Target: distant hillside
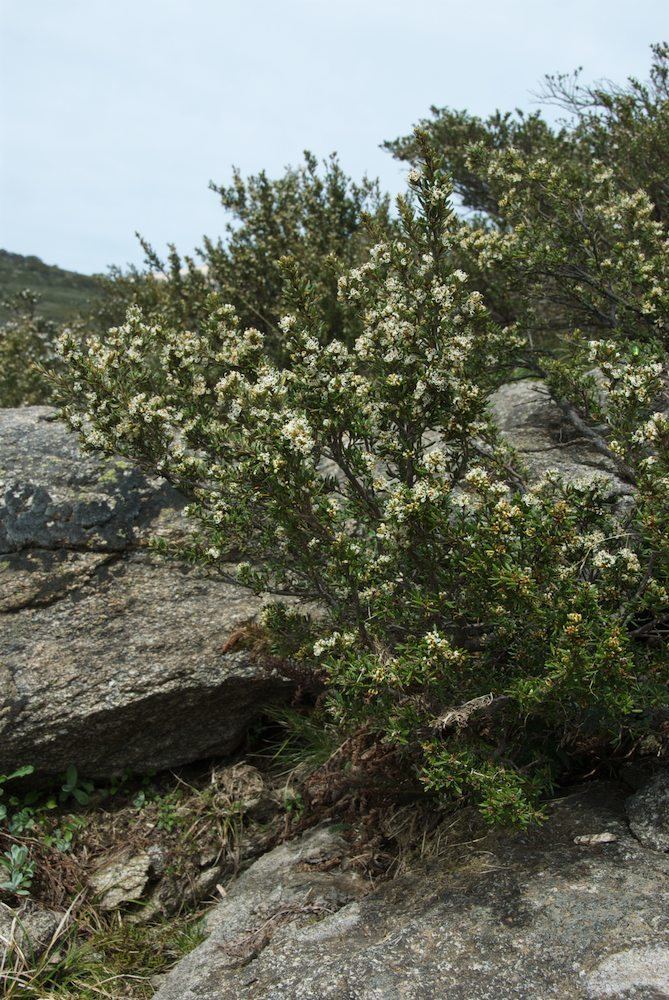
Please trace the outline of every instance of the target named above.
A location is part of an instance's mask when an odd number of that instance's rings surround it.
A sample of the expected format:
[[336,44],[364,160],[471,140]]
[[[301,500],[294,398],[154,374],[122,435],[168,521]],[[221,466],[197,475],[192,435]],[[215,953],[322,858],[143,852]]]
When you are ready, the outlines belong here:
[[0,322],[4,321],[8,314],[2,303],[4,299],[22,290],[27,288],[39,295],[40,299],[39,306],[40,313],[53,320],[60,322],[67,321],[78,311],[87,307],[100,293],[98,278],[77,273],[46,264],[36,256],[23,256],[0,249]]

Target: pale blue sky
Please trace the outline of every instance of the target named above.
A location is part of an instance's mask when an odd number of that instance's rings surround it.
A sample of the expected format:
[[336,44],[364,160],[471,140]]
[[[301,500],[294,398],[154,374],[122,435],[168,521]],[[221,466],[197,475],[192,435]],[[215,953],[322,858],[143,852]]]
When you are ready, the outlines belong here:
[[350,174],[376,173],[393,193],[402,187],[403,168],[377,147],[381,141],[405,133],[433,104],[466,107],[478,114],[518,105],[528,107],[542,74],[583,65],[587,79],[647,74],[649,44],[669,36],[669,0],[325,0],[0,0],[1,157],[0,246],[16,252],[37,254],[50,263],[87,272],[142,259],[133,234],[137,228],[158,248],[173,239],[182,251],[191,249],[204,233],[219,235],[223,215],[207,181],[226,182],[232,163],[251,173],[263,168],[274,174],[298,160],[304,147],[324,156],[336,149]]

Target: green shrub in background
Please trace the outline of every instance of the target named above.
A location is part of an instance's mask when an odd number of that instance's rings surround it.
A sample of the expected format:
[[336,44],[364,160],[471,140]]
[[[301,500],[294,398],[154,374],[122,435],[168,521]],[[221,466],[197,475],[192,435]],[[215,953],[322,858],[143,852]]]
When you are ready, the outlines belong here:
[[58,328],[54,322],[43,317],[38,311],[38,297],[29,290],[23,290],[3,303],[10,317],[0,326],[0,407],[10,407],[45,403],[49,401],[50,384],[42,368],[51,369],[56,362],[54,343]]
[[[0,406],[48,403],[50,387],[43,373],[57,364],[52,344],[64,321],[78,338],[93,330],[104,336],[110,326],[123,321],[128,306],[139,305],[146,316],[169,324],[198,329],[208,320],[212,292],[235,306],[243,326],[253,325],[263,332],[273,353],[280,358],[282,334],[278,326],[284,307],[284,283],[280,266],[280,257],[290,254],[311,282],[322,319],[321,336],[326,340],[338,337],[349,343],[360,333],[356,312],[336,297],[339,271],[362,260],[369,245],[369,223],[381,233],[392,230],[388,197],[380,192],[378,182],[363,178],[359,185],[344,173],[335,155],[321,164],[307,152],[302,165],[273,180],[263,173],[244,179],[237,170],[229,187],[212,186],[228,215],[224,239],[205,239],[195,256],[181,256],[173,245],[165,261],[143,240],[146,268],[112,268],[107,277],[88,277],[50,268],[36,260],[32,270],[27,267],[34,260],[4,253],[8,282],[16,277],[7,262],[23,262],[23,271],[59,298],[58,303],[44,303],[52,311],[57,307],[60,323],[47,319],[38,305],[38,296],[25,289],[2,304],[8,318],[0,328]],[[69,296],[72,300],[70,316],[60,299]],[[86,290],[92,305],[82,305]]]
[[99,276],[82,274],[46,264],[37,257],[18,254],[0,248],[0,325],[13,316],[11,300],[27,288],[38,297],[40,314],[57,324],[65,323],[78,313],[90,310],[92,302],[99,296]]
[[[451,186],[428,139],[418,133],[410,199],[399,199],[399,227],[340,276],[337,313],[330,297],[331,268],[301,249],[282,265],[289,311],[281,320],[281,364],[276,361],[274,322],[240,320],[228,294],[208,297],[195,325],[132,306],[123,324],[83,346],[66,333],[60,346],[68,371],[56,384],[65,415],[89,446],[124,455],[168,477],[188,494],[203,531],[196,556],[221,567],[233,546],[247,555],[234,577],[260,591],[316,602],[325,613],[312,620],[276,604],[266,615],[278,649],[327,673],[331,711],[345,731],[362,727],[402,755],[431,792],[472,798],[490,820],[525,824],[537,817],[537,799],[574,758],[640,742],[654,728],[653,708],[666,705],[667,547],[669,428],[663,414],[666,362],[655,318],[643,324],[653,335],[628,337],[628,325],[611,327],[588,350],[599,363],[606,393],[585,370],[581,352],[537,355],[525,324],[544,278],[569,325],[583,303],[598,306],[601,289],[615,284],[626,300],[620,316],[646,316],[645,301],[662,312],[665,294],[653,292],[667,260],[661,224],[648,213],[646,196],[629,193],[598,165],[573,219],[574,177],[547,131],[535,123],[543,151],[472,147],[461,154],[504,211],[506,219],[464,224],[450,209]],[[501,445],[487,410],[488,396],[504,377],[530,362],[540,365],[566,412],[639,486],[638,500],[624,515],[616,511],[602,484],[562,483],[553,475],[529,488],[515,458]],[[511,280],[518,327],[498,325],[501,308],[487,309],[488,290]],[[603,281],[580,290],[563,271],[569,260],[585,262]],[[611,265],[588,252],[590,227],[619,236],[608,249]],[[457,262],[471,260],[475,284],[492,275],[479,291]]]
[[242,325],[258,328],[276,352],[283,337],[278,324],[284,311],[284,280],[280,265],[281,257],[290,255],[310,281],[319,306],[325,339],[336,337],[349,342],[360,332],[356,313],[337,297],[337,278],[342,268],[351,267],[362,260],[369,243],[368,229],[362,223],[368,215],[382,232],[390,230],[389,199],[380,192],[378,182],[363,178],[359,185],[346,175],[334,155],[321,164],[307,151],[302,166],[287,169],[280,178],[271,179],[263,172],[245,179],[236,169],[230,186],[212,186],[228,216],[224,239],[205,239],[194,257],[180,255],[172,246],[166,262],[143,240],[147,269],[113,270],[105,283],[105,300],[92,321],[100,331],[124,320],[126,308],[135,303],[148,315],[196,329],[208,320],[208,295],[214,291],[234,306]]

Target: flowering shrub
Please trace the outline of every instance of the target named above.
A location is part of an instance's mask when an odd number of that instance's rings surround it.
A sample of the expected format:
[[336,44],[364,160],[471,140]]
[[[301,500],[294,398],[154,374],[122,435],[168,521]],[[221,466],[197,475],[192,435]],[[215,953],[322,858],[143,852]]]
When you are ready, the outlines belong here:
[[[625,526],[646,569],[639,585],[642,596],[650,587],[665,590],[669,568],[669,452],[666,432],[669,403],[668,353],[669,343],[669,211],[663,169],[669,154],[669,47],[653,46],[654,59],[648,85],[632,80],[626,88],[584,88],[563,77],[549,79],[549,92],[575,114],[573,129],[560,134],[560,152],[512,147],[495,149],[479,141],[462,153],[498,208],[503,226],[463,226],[459,247],[464,256],[473,258],[486,284],[515,288],[515,319],[529,335],[518,360],[526,370],[540,376],[576,430],[616,464],[620,477],[636,487],[635,503]],[[653,613],[644,612],[637,633],[665,646],[669,619],[666,602],[661,601]],[[534,335],[544,327],[558,334],[549,344]]]
[[[669,148],[669,45],[653,45],[649,81],[629,80],[625,86],[581,84],[577,75],[547,76],[543,97],[568,113],[558,129],[551,128],[539,115],[494,115],[486,121],[446,109],[434,110],[432,121],[424,123],[430,145],[442,149],[464,204],[481,214],[463,224],[453,260],[470,268],[491,312],[516,322],[526,336],[517,360],[523,371],[541,377],[577,433],[614,462],[621,477],[636,488],[636,502],[625,525],[648,567],[641,588],[666,585],[669,562],[669,472],[666,431],[669,396],[668,362],[669,332],[669,192],[665,177]],[[664,644],[669,623],[666,604],[643,621],[643,635]],[[396,155],[412,160],[417,145],[414,138],[390,144]]]
[[[409,175],[412,199],[399,199],[398,234],[371,247],[366,261],[341,274],[338,297],[360,331],[351,344],[331,337],[320,285],[294,261],[283,264],[291,311],[280,320],[285,364],[279,366],[262,330],[242,324],[232,306],[212,297],[196,330],[129,310],[125,323],[85,345],[66,332],[59,345],[68,373],[56,383],[66,417],[89,446],[124,455],[165,476],[188,494],[202,533],[191,554],[260,592],[298,598],[319,611],[273,604],[265,616],[278,651],[323,672],[327,679],[330,709],[344,729],[361,727],[397,749],[431,793],[470,797],[490,820],[527,823],[537,817],[537,797],[571,760],[639,739],[653,726],[652,707],[664,704],[667,662],[663,631],[669,599],[664,545],[669,429],[662,413],[651,414],[664,376],[643,346],[631,361],[619,358],[620,343],[598,345],[601,369],[610,384],[605,410],[621,429],[620,444],[602,443],[624,466],[633,461],[651,483],[633,513],[619,514],[602,484],[562,483],[553,475],[528,488],[518,460],[499,440],[487,408],[489,394],[522,358],[525,341],[517,329],[493,323],[483,297],[452,262],[470,235],[450,209],[451,188],[427,144],[421,139],[422,161]],[[514,242],[504,234],[479,234],[473,246],[482,270],[493,257],[504,268],[515,255],[545,252],[519,222]],[[617,392],[621,363],[626,386],[636,377],[645,394],[635,410],[626,391]],[[654,239],[650,219],[630,208],[626,224]],[[659,302],[650,277],[637,301]],[[228,553],[241,548],[246,560],[231,573]],[[569,389],[575,383],[557,367],[549,376]],[[600,218],[602,188],[596,188],[591,211]]]
[[[453,177],[456,193],[469,212],[474,245],[463,243],[456,249],[455,266],[464,266],[484,294],[489,308],[506,322],[530,318],[534,343],[546,344],[576,325],[606,329],[624,298],[605,298],[612,258],[610,248],[624,246],[628,256],[636,251],[630,224],[648,228],[642,217],[650,205],[650,220],[666,226],[669,221],[669,190],[666,167],[669,144],[669,45],[652,45],[652,61],[648,82],[631,79],[623,87],[608,83],[591,86],[581,84],[578,73],[546,77],[540,97],[549,105],[557,105],[565,114],[556,128],[537,111],[532,114],[497,112],[486,119],[446,108],[433,108],[431,117],[420,124]],[[494,266],[495,251],[488,246],[481,261],[476,239],[487,232],[505,234],[527,226],[522,246],[531,250],[531,261],[525,261],[517,243],[514,268]],[[413,162],[419,148],[414,134],[385,144],[399,158]],[[624,229],[616,236],[614,217],[622,212]],[[612,215],[600,214],[596,203],[603,199]],[[596,287],[588,296],[588,283],[595,275]],[[528,277],[532,277],[532,295],[528,302]],[[578,249],[578,256],[572,260],[570,251]]]

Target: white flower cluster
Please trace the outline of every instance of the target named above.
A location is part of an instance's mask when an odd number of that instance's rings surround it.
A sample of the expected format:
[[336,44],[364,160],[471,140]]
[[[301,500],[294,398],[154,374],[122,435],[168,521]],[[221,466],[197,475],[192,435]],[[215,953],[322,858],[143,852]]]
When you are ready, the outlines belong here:
[[454,663],[461,659],[463,655],[461,650],[454,648],[452,642],[435,628],[426,633],[423,640],[429,657]]
[[329,635],[316,641],[313,645],[313,654],[318,658],[331,653],[349,648],[355,644],[357,638],[356,633],[335,631]]
[[314,451],[315,443],[311,430],[308,423],[304,417],[298,416],[293,416],[287,420],[282,429],[282,435],[291,445],[296,451],[305,456],[309,455]]
[[663,412],[656,412],[640,427],[634,432],[633,439],[636,443],[643,444],[655,444],[661,441],[669,445],[669,413]]

